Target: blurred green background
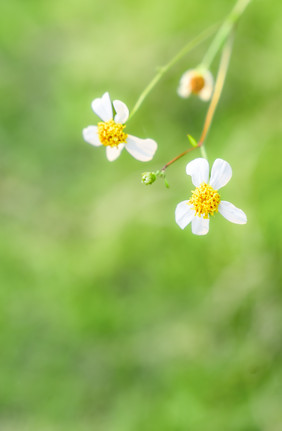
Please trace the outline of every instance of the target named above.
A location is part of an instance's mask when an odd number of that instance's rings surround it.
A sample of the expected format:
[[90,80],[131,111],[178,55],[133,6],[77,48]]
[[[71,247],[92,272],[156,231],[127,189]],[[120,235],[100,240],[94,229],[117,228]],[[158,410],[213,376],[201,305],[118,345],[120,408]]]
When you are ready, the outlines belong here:
[[[161,66],[167,63],[185,43],[212,24],[221,22],[235,3],[222,0],[197,2],[184,0],[103,1],[77,0],[6,0],[1,4],[0,25],[1,54],[0,63],[1,110],[0,141],[1,148],[0,299],[0,431],[282,431],[282,373],[281,209],[282,155],[281,53],[282,35],[281,1],[253,1],[239,23],[226,84],[207,141],[207,152],[211,163],[218,156],[230,162],[234,177],[222,192],[223,199],[231,201],[248,214],[248,225],[233,225],[218,215],[212,220],[210,232],[206,237],[193,236],[189,227],[183,231],[175,224],[174,211],[177,203],[188,198],[192,185],[185,173],[186,163],[200,154],[196,151],[168,169],[169,190],[160,181],[147,188],[139,182],[143,170],[156,170],[187,147],[187,132],[199,138],[208,105],[196,99],[183,100],[176,96],[180,74],[199,63],[210,42],[205,43],[182,59],[160,82],[127,127],[129,134],[157,139],[160,148],[152,162],[144,164],[134,160],[125,150],[117,161],[108,163],[103,148],[94,148],[82,140],[81,129],[98,121],[90,107],[91,101],[106,91],[132,108],[141,92]],[[211,68],[216,74],[218,57]]]

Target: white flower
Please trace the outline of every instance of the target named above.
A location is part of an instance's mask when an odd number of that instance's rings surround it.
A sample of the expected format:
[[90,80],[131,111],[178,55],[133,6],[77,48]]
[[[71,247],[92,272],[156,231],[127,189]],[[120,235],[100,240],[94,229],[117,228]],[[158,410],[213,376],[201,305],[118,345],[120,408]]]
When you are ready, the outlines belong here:
[[212,167],[210,181],[209,178],[209,164],[207,160],[203,158],[197,158],[186,165],[186,173],[191,176],[192,181],[196,188],[192,193],[192,197],[188,200],[180,202],[177,206],[175,212],[176,223],[183,229],[192,221],[192,232],[197,235],[204,235],[208,233],[209,229],[209,217],[216,212],[220,212],[225,218],[231,222],[239,224],[244,224],[248,221],[246,215],[242,210],[237,208],[229,202],[221,200],[218,191],[221,187],[225,186],[229,181],[232,175],[232,170],[230,164],[221,159],[216,159]]
[[204,101],[208,101],[211,97],[213,90],[213,77],[210,71],[202,69],[188,69],[182,76],[179,83],[178,92],[179,96],[184,98],[188,98],[192,94],[198,95],[200,99]]
[[[94,112],[102,121],[96,126],[91,125],[83,129],[83,136],[84,140],[94,146],[99,146],[104,145],[106,148],[106,155],[109,161],[112,161],[118,158],[124,146],[128,152],[136,159],[144,162],[152,159],[157,149],[157,143],[151,139],[142,139],[129,135],[124,132],[125,124],[129,116],[129,111],[126,105],[122,102],[118,100],[114,100],[112,104],[108,91],[101,98],[97,98],[93,100],[91,105]],[[115,116],[113,116],[113,108],[114,106]]]

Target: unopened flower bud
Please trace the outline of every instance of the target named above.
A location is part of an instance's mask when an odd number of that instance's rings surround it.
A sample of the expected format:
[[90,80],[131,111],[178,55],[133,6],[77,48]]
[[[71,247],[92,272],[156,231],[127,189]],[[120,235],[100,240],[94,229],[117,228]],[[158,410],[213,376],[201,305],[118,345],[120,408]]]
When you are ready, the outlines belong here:
[[146,185],[149,185],[155,182],[157,177],[155,173],[153,172],[144,172],[142,175],[141,182]]

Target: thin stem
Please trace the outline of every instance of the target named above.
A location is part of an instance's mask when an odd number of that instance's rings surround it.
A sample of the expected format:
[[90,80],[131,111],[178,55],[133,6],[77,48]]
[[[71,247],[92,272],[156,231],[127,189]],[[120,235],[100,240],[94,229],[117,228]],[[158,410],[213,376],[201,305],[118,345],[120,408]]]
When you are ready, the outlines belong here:
[[198,145],[199,147],[202,146],[207,135],[209,129],[218,103],[221,95],[224,84],[232,50],[233,40],[233,33],[229,37],[223,50],[218,72],[216,80],[214,92],[208,109],[203,129]]
[[147,86],[144,90],[139,97],[130,114],[129,118],[130,120],[140,107],[144,100],[147,96],[152,90],[165,73],[173,66],[174,66],[176,62],[180,60],[183,56],[203,42],[215,31],[215,24],[189,42],[173,57],[171,61],[164,66],[160,68],[157,74]]
[[251,1],[252,0],[238,0],[234,7],[221,26],[215,36],[213,40],[202,61],[201,66],[205,68],[209,69],[210,66],[214,58],[224,44],[228,36],[232,30],[235,24],[246,8]]
[[204,158],[208,160],[207,154],[205,148],[205,147],[203,144],[200,148],[201,153],[203,158]]
[[186,150],[174,158],[164,165],[162,169],[161,168],[161,172],[164,172],[168,167],[181,158],[185,155],[194,150],[194,149],[199,147],[199,145],[195,146],[197,147],[192,147]]
[[198,148],[202,149],[202,154],[206,159],[206,153],[204,148],[202,148],[209,129],[218,103],[220,98],[225,80],[226,75],[228,68],[230,57],[232,49],[233,37],[232,33],[229,38],[224,47],[221,58],[218,72],[216,80],[214,92],[208,109],[204,124],[202,133],[197,145],[193,147],[189,148],[174,158],[165,165],[160,171],[165,171],[169,166],[190,152]]

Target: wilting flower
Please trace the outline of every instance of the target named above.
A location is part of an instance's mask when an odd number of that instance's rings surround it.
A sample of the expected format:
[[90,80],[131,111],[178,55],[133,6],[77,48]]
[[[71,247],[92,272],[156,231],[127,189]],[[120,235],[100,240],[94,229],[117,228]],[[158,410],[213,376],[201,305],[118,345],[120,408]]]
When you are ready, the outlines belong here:
[[213,90],[213,77],[210,71],[203,69],[188,69],[182,76],[180,80],[178,91],[179,96],[184,98],[188,98],[192,94],[198,95],[200,99],[204,101],[208,101],[211,97]]
[[[95,146],[100,146],[102,145],[106,147],[106,155],[109,161],[112,161],[119,157],[122,150],[125,147],[128,152],[136,159],[144,162],[152,159],[157,149],[157,143],[151,139],[141,139],[125,133],[125,123],[129,116],[129,111],[126,105],[122,102],[118,100],[114,100],[112,104],[108,91],[101,98],[97,98],[93,100],[91,105],[94,112],[102,121],[96,126],[91,125],[83,129],[83,137],[85,141]],[[115,115],[113,113],[113,109],[114,107]]]
[[177,205],[175,213],[176,222],[183,230],[192,221],[192,232],[197,235],[204,235],[208,233],[209,229],[209,219],[214,213],[218,212],[231,222],[239,224],[244,224],[248,221],[246,215],[242,210],[237,208],[231,203],[226,201],[222,201],[218,192],[219,189],[228,183],[232,175],[232,170],[230,164],[221,159],[216,159],[212,167],[210,181],[209,178],[209,164],[207,160],[203,158],[197,158],[186,165],[186,173],[191,176],[193,183],[196,187],[190,199],[181,202]]

